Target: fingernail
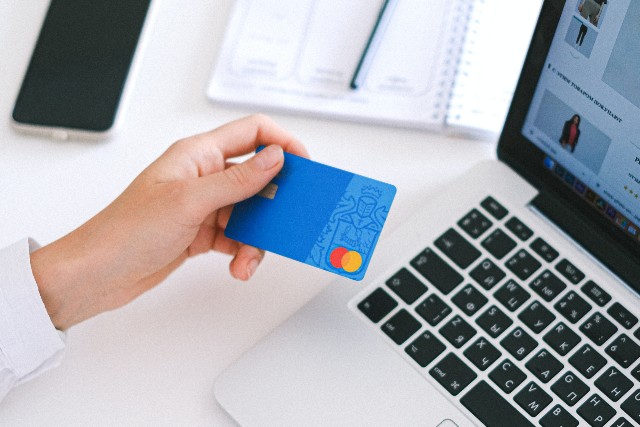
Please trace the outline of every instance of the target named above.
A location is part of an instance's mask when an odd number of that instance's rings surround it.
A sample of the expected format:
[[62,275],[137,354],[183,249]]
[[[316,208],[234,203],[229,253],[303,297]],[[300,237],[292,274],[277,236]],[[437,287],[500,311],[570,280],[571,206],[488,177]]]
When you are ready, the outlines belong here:
[[247,267],[247,273],[248,277],[246,278],[251,278],[257,269],[257,268],[259,264],[259,260],[257,259],[252,259],[249,263]]
[[256,159],[260,167],[264,170],[268,170],[272,168],[278,164],[282,160],[283,156],[283,151],[281,147],[277,145],[270,145],[262,150],[256,155]]

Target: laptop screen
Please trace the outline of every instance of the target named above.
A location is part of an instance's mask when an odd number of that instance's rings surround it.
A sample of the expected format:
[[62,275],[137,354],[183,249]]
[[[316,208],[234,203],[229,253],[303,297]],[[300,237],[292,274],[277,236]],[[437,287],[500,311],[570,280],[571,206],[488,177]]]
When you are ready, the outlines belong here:
[[[640,20],[640,0],[547,0],[543,8],[512,108],[502,136],[500,145],[515,161],[509,161],[537,186],[561,204],[568,205],[564,209],[582,223],[582,231],[574,228],[573,236],[585,233],[593,234],[589,249],[613,245],[637,263],[640,245],[640,38],[637,31]],[[617,270],[624,269],[622,262],[605,262],[606,266],[618,265]],[[511,141],[503,141],[508,134]]]
[[545,166],[555,175],[588,201],[591,208],[598,210],[640,244],[640,137],[640,38],[637,33],[640,20],[640,1],[622,0],[579,0],[567,2],[534,94],[523,128],[524,135],[546,153]]

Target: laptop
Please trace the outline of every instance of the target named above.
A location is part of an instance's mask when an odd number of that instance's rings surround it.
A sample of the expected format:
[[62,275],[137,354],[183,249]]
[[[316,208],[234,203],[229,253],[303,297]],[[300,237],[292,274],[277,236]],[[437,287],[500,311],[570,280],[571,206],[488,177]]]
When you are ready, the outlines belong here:
[[428,198],[427,204],[408,221],[380,242],[364,283],[337,280],[224,371],[215,383],[215,396],[220,405],[241,425],[413,425],[447,427],[488,426],[640,426],[640,311],[638,295],[640,279],[640,40],[637,36],[640,0],[545,0],[498,145],[498,160],[483,163]]

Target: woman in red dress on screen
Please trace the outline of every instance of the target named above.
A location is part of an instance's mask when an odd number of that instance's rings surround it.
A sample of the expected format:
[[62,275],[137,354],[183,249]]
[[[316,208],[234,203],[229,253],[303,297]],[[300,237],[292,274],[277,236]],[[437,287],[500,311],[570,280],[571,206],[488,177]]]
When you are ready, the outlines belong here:
[[562,134],[560,139],[560,143],[564,149],[569,149],[573,153],[578,142],[579,137],[580,133],[579,125],[581,120],[579,115],[575,114],[571,119],[565,122],[563,127]]

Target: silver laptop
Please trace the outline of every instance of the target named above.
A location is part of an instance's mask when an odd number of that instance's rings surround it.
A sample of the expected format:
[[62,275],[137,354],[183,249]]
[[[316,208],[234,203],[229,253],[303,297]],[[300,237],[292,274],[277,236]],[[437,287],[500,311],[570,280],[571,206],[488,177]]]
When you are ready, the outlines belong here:
[[640,120],[640,0],[545,0],[498,147],[498,161],[486,162],[428,198],[429,202],[410,220],[380,243],[364,284],[338,280],[228,368],[215,383],[217,400],[240,425],[417,425],[447,427],[480,425],[495,426],[640,426],[640,306]]

